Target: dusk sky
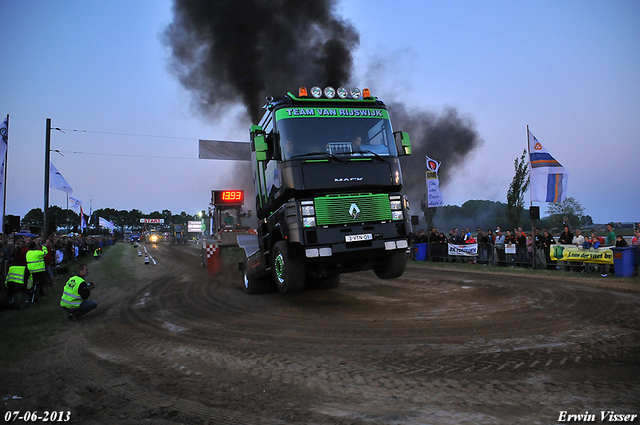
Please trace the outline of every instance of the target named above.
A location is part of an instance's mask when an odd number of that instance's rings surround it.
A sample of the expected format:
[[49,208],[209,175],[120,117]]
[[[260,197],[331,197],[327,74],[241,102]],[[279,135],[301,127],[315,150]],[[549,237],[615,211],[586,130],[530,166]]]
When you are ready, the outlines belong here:
[[[566,1],[413,1],[349,0],[338,2],[335,13],[351,23],[361,36],[355,55],[352,86],[369,87],[374,95],[388,103],[401,102],[409,109],[439,113],[451,106],[473,123],[483,143],[464,158],[443,190],[444,204],[459,205],[472,198],[504,202],[514,171],[513,163],[526,147],[526,126],[569,172],[568,195],[577,199],[595,222],[640,222],[640,1]],[[207,208],[212,189],[233,188],[241,172],[250,173],[249,162],[242,168],[223,162],[198,159],[198,139],[248,140],[250,122],[242,105],[229,105],[227,112],[205,117],[193,107],[193,97],[169,70],[170,51],[163,41],[163,33],[173,18],[170,0],[110,1],[0,1],[0,118],[10,116],[6,214],[24,215],[33,208],[42,208],[45,130],[46,117],[65,132],[52,131],[51,140],[51,160],[74,190],[72,196],[84,202],[84,208],[140,209],[145,213],[164,209],[192,214]],[[66,193],[51,189],[50,203],[66,208]],[[424,169],[406,169],[404,173],[424,173]],[[547,204],[537,203],[544,215]]]

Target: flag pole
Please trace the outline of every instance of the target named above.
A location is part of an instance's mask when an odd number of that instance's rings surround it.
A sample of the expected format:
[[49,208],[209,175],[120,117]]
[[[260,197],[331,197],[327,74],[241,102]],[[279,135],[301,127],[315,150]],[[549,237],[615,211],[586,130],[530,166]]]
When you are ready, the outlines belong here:
[[[4,235],[4,224],[6,213],[6,196],[7,170],[8,148],[8,144],[7,142],[7,147],[5,152],[4,165],[4,171],[3,169],[4,176],[3,188],[4,190],[3,197],[3,201],[2,222],[0,228]],[[8,141],[9,123],[9,114],[7,114],[6,122],[7,140]]]
[[66,215],[66,228],[68,234],[69,227],[69,193],[66,193],[67,203],[66,210],[67,208]]
[[[532,226],[532,237],[533,251],[532,268],[537,269],[538,262],[537,259],[537,251],[535,229],[535,219],[531,218],[531,210],[533,201],[532,200],[532,191],[531,184],[529,182],[530,202],[530,215]],[[531,160],[530,139],[529,127],[527,124],[527,151],[529,159],[529,173],[530,171],[529,178],[531,183]]]
[[51,128],[51,119],[47,117],[46,122],[46,128],[45,151],[45,158],[44,181],[44,199],[43,222],[43,227],[44,237],[47,238],[48,228],[48,211],[49,201],[50,159]]

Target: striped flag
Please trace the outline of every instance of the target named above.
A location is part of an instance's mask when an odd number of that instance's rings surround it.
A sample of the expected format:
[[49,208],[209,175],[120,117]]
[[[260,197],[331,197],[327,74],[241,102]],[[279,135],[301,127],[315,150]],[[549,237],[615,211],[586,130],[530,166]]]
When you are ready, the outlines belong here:
[[80,206],[80,232],[82,233],[83,229],[87,227],[86,224],[83,211],[82,206]]
[[82,202],[78,199],[71,196],[69,196],[70,205],[69,206],[74,209],[75,209],[82,205]]
[[561,202],[565,200],[567,196],[568,171],[546,150],[532,133],[528,132],[530,167],[530,189],[531,201],[546,202]]

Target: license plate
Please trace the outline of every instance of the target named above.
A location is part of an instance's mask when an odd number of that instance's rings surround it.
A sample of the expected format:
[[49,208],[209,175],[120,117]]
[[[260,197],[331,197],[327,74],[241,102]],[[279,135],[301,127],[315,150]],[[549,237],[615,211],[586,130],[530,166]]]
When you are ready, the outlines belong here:
[[345,236],[345,240],[346,242],[350,242],[363,241],[372,240],[373,238],[372,234],[360,234],[356,235],[347,235]]

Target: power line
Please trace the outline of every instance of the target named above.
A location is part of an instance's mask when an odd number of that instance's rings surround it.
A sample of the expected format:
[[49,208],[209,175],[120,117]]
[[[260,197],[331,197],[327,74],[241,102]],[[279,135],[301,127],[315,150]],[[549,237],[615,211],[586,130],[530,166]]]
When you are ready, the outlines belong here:
[[80,133],[105,134],[109,135],[128,136],[140,137],[157,138],[169,139],[188,140],[198,140],[192,137],[191,138],[171,136],[149,135],[143,134],[121,133],[116,132],[112,132],[92,131],[84,129],[62,129],[58,128],[56,130],[73,132]]
[[164,159],[172,159],[193,160],[199,160],[199,158],[182,157],[162,156],[140,155],[135,155],[103,153],[87,152],[72,151],[52,150],[61,154],[64,153],[70,154],[85,155],[106,156],[129,157],[149,158]]

